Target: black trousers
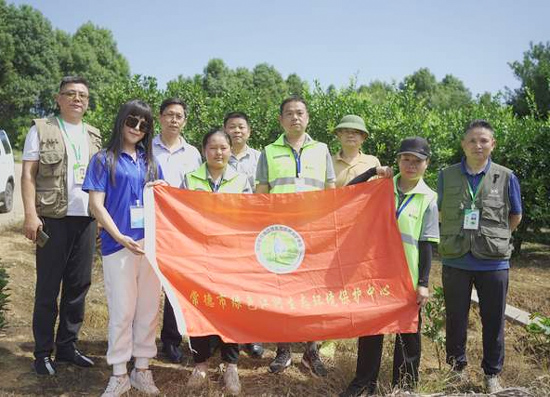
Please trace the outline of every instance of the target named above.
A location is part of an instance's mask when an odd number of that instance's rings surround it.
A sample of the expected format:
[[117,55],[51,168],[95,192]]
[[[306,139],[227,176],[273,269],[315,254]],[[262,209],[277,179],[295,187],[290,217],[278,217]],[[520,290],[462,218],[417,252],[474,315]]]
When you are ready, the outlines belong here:
[[468,271],[443,265],[442,278],[446,310],[446,349],[447,363],[451,364],[456,370],[461,370],[467,365],[466,346],[469,308],[472,286],[475,286],[478,294],[482,326],[483,356],[481,365],[486,376],[499,374],[502,370],[504,359],[504,333],[506,298],[508,287],[509,270],[487,271]]
[[[72,351],[84,318],[85,298],[91,283],[91,273],[96,234],[96,221],[89,217],[76,217],[68,216],[60,219],[48,218],[43,218],[44,225],[43,229],[50,237],[44,248],[36,247],[36,285],[33,318],[33,333],[35,341],[34,357],[38,358],[48,356],[52,353],[54,346],[54,326],[59,313],[59,323],[55,340],[57,351]],[[59,306],[57,300],[61,288],[61,295]]]
[[[407,388],[412,388],[418,382],[419,372],[419,367],[421,356],[421,337],[420,332],[421,326],[419,314],[419,331],[415,333],[396,334],[393,362],[393,372],[392,385]],[[384,335],[362,336],[358,341],[358,352],[356,372],[356,376],[352,382],[358,386],[364,387],[370,395],[375,391],[381,363]]]
[[163,318],[163,323],[161,333],[161,339],[164,344],[172,344],[178,346],[182,341],[182,335],[179,334],[177,327],[176,319],[174,313],[173,308],[170,303],[166,295],[165,297],[164,309]]
[[204,362],[212,356],[217,346],[220,346],[222,360],[227,363],[232,364],[236,364],[238,361],[239,351],[239,347],[237,343],[224,343],[218,335],[212,335],[208,336],[198,337],[190,337],[191,348],[196,351],[192,353],[195,364],[199,364]]

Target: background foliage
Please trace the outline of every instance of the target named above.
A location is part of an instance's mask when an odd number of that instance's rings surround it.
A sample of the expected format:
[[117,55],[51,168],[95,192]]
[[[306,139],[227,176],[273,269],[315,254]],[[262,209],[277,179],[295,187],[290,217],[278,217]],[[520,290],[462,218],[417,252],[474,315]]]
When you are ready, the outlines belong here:
[[198,144],[206,131],[222,123],[224,114],[230,111],[243,111],[250,116],[252,130],[251,145],[259,149],[273,141],[281,131],[278,121],[278,105],[289,94],[302,95],[308,103],[310,115],[309,133],[316,139],[327,143],[334,152],[339,148],[332,131],[342,116],[351,113],[361,115],[366,121],[370,134],[363,148],[364,152],[375,155],[385,164],[395,166],[395,153],[401,139],[413,135],[422,135],[430,141],[433,154],[426,180],[434,188],[438,170],[461,159],[460,141],[465,125],[474,118],[488,119],[496,129],[497,148],[494,153],[494,161],[514,170],[520,179],[524,204],[524,220],[515,236],[518,250],[526,236],[550,225],[550,155],[550,125],[548,119],[550,104],[550,43],[531,44],[521,61],[510,62],[510,66],[522,84],[520,89],[507,92],[505,97],[486,93],[475,98],[459,79],[449,74],[440,81],[426,68],[419,69],[399,82],[389,83],[377,81],[357,87],[353,77],[347,87],[339,88],[330,85],[325,91],[318,83],[311,87],[294,73],[285,78],[272,66],[264,63],[255,66],[252,70],[242,67],[230,70],[221,59],[211,59],[202,73],[191,77],[179,76],[168,83],[165,89],[159,88],[155,77],[131,75],[128,63],[119,52],[111,32],[89,23],[84,24],[72,35],[52,28],[50,22],[38,11],[27,5],[17,7],[0,0],[0,127],[6,130],[15,146],[21,148],[32,118],[48,115],[55,111],[53,96],[63,75],[76,74],[86,77],[91,82],[91,101],[86,120],[100,129],[107,141],[118,107],[127,100],[139,98],[149,103],[156,112],[164,97],[180,96],[189,104],[189,116],[185,134],[190,143]]

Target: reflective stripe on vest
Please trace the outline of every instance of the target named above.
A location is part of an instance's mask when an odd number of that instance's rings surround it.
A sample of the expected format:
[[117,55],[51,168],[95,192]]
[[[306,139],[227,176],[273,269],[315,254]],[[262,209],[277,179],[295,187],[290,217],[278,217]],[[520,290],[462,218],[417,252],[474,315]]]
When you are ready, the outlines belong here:
[[[186,185],[188,190],[204,191],[213,192],[212,188],[209,182],[207,175],[206,163],[203,163],[198,169],[185,175],[186,181]],[[221,184],[217,192],[222,193],[242,193],[246,186],[247,179],[246,175],[237,173],[230,179],[222,179]]]
[[[276,187],[274,186],[291,185],[295,185],[296,181],[296,177],[282,177],[269,182],[270,186]],[[304,185],[315,188],[311,190],[323,190],[325,187],[325,183],[313,178],[302,178]],[[272,188],[271,193],[282,193],[280,192],[275,192]]]
[[[284,133],[276,141],[265,148],[265,152],[268,168],[268,181],[270,189],[270,193],[292,193],[297,191],[296,186],[298,178],[297,173],[297,164],[292,149],[284,142]],[[325,145],[319,142],[313,140],[304,144],[300,154],[300,158],[301,168],[299,178],[301,179],[302,191],[313,191],[325,189],[326,170],[326,156],[327,150]]]
[[[436,193],[430,190],[431,194],[424,194],[416,192],[406,207],[403,208],[397,221],[401,236],[402,242],[410,273],[412,282],[415,289],[417,288],[419,273],[419,252],[418,245],[423,223],[423,218],[426,210],[431,202],[436,199]],[[396,185],[399,174],[394,179],[395,201],[397,211],[398,197]],[[411,195],[406,195],[406,201]]]

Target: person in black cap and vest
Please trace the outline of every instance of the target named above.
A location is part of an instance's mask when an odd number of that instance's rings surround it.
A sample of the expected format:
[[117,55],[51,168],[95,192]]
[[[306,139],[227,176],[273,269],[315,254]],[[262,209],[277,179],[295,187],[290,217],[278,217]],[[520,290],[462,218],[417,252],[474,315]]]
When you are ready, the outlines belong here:
[[[416,301],[419,311],[419,319],[418,330],[413,333],[402,333],[396,335],[394,351],[392,386],[412,390],[418,381],[421,353],[420,310],[427,302],[429,295],[428,286],[432,255],[433,245],[439,241],[439,230],[436,193],[428,187],[423,180],[423,176],[429,164],[430,149],[427,141],[419,136],[402,140],[397,158],[400,173],[394,177],[394,189],[397,221],[411,277],[411,284],[416,290]],[[359,337],[356,375],[345,391],[339,395],[343,397],[356,397],[365,393],[374,395],[381,362],[384,334]],[[350,182],[352,184],[366,181],[378,172],[379,176],[388,176],[379,172],[378,168],[370,169]]]

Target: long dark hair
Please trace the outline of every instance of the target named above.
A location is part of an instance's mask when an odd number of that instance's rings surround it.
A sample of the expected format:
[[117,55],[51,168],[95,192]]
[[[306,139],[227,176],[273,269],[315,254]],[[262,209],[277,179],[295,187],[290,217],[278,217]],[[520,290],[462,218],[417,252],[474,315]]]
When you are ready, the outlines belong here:
[[106,160],[111,172],[111,183],[115,186],[115,171],[122,148],[123,136],[122,137],[125,120],[129,116],[134,116],[144,118],[149,125],[149,129],[142,139],[138,142],[137,147],[144,150],[146,157],[147,171],[145,177],[145,182],[152,181],[158,179],[158,167],[155,159],[153,155],[152,144],[154,130],[153,129],[153,115],[150,106],[145,102],[136,99],[125,103],[120,108],[117,116],[115,120],[113,130],[105,151]]

